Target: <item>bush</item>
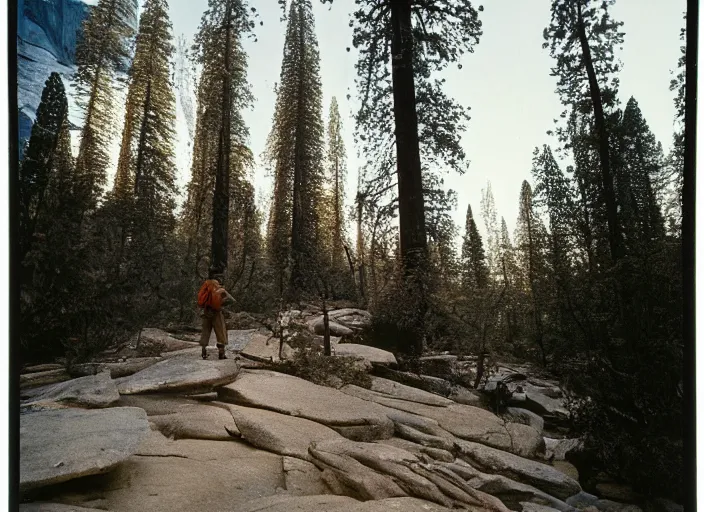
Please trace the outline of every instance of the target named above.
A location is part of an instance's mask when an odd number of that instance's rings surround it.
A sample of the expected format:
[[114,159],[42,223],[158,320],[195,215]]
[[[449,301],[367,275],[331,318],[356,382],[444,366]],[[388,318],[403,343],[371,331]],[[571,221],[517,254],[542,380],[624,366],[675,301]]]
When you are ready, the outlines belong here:
[[158,341],[153,341],[141,340],[136,349],[136,353],[137,357],[154,357],[159,356],[166,351],[166,343]]
[[325,356],[320,352],[313,350],[299,350],[293,358],[276,364],[276,370],[291,375],[301,378],[319,385],[338,388],[344,385],[351,384],[367,389],[371,389],[371,378],[362,367],[358,358],[346,357]]
[[412,298],[410,292],[404,291],[404,286],[396,280],[389,287],[378,299],[371,309],[372,321],[366,336],[369,345],[398,354],[399,353],[411,354],[414,350],[409,345],[416,335],[418,311],[418,306]]
[[614,342],[604,345],[594,357],[583,365],[583,370],[569,381],[569,390],[589,398],[578,399],[569,404],[573,416],[575,432],[585,437],[585,449],[593,455],[600,467],[611,476],[629,483],[641,494],[653,496],[665,496],[679,501],[683,484],[682,466],[683,450],[681,435],[683,400],[678,391],[678,361],[682,357],[676,345],[665,340],[640,340],[647,357],[638,358],[626,347]]

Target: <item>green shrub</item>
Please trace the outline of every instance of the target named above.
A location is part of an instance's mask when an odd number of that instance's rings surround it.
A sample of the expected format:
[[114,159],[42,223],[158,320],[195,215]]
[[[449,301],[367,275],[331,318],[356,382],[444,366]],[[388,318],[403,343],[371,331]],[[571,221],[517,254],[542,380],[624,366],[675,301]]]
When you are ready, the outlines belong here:
[[143,339],[139,344],[136,349],[136,353],[137,357],[154,357],[159,356],[166,351],[166,345],[164,342],[156,341],[151,341],[147,342]]
[[293,358],[276,364],[276,370],[291,375],[301,378],[319,385],[338,388],[344,385],[351,384],[368,389],[371,387],[371,379],[359,363],[361,359],[349,357],[324,356],[321,352],[314,350],[299,350]]

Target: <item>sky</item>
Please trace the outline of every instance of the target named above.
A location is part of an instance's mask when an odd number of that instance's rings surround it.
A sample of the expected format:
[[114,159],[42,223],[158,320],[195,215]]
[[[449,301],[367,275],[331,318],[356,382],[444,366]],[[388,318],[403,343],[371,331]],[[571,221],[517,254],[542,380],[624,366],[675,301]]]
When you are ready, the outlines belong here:
[[[441,74],[446,80],[446,93],[470,109],[471,119],[461,140],[470,163],[464,175],[448,174],[444,183],[458,193],[458,206],[452,216],[462,232],[467,204],[471,204],[476,217],[480,210],[481,191],[490,180],[499,216],[504,216],[512,233],[516,222],[521,182],[529,178],[534,147],[546,144],[557,145],[556,140],[546,134],[563,109],[555,92],[556,79],[550,76],[551,60],[548,50],[542,49],[542,33],[550,18],[550,0],[489,0],[480,14],[484,32],[474,52],[461,58],[462,69],[452,67]],[[644,116],[666,153],[671,149],[675,110],[669,84],[680,54],[679,36],[687,0],[618,0],[612,10],[612,17],[624,23],[625,40],[622,50],[616,53],[623,65],[620,75],[620,99],[623,106],[632,95],[637,99]],[[348,22],[353,3],[349,0],[335,0],[332,6],[313,0],[321,62],[324,114],[326,122],[331,98],[335,95],[340,106],[348,158],[347,198],[351,203],[356,189],[358,163],[357,150],[353,145],[355,94],[355,52],[346,50],[351,44],[352,31]],[[249,57],[248,77],[256,100],[252,109],[243,114],[250,131],[251,148],[258,158],[262,153],[271,125],[275,101],[274,85],[279,79],[286,24],[280,21],[281,10],[276,0],[257,0],[256,5],[264,25],[256,28],[257,41],[246,41],[244,45]],[[208,0],[169,0],[174,37],[183,34],[192,42]],[[271,181],[262,167],[255,168],[255,186],[259,201],[271,194]]]

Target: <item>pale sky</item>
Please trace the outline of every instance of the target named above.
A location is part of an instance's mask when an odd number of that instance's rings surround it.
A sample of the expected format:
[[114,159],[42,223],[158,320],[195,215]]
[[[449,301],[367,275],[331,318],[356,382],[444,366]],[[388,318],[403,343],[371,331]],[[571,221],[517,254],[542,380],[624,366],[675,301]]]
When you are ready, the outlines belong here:
[[[462,231],[468,201],[477,217],[480,210],[481,189],[491,180],[499,216],[504,216],[512,234],[518,212],[518,198],[522,180],[529,179],[533,149],[544,144],[556,145],[555,139],[545,135],[562,109],[554,90],[556,81],[550,74],[552,61],[547,50],[542,50],[542,30],[549,22],[550,0],[488,0],[480,16],[483,26],[483,35],[473,54],[464,55],[461,71],[455,67],[444,73],[447,93],[471,109],[472,118],[461,140],[471,164],[464,175],[448,174],[445,184],[459,193],[458,207],[453,216]],[[679,35],[687,0],[618,0],[612,11],[613,18],[624,22],[625,43],[618,55],[622,61],[620,99],[624,106],[630,95],[635,96],[650,127],[667,152],[671,148],[674,116],[673,93],[669,92],[670,71],[676,69],[680,44]],[[325,116],[326,121],[331,96],[337,97],[343,119],[349,171],[347,191],[348,203],[354,198],[358,161],[353,143],[354,120],[351,115],[355,104],[355,53],[345,51],[351,44],[352,30],[349,26],[350,0],[336,0],[332,6],[313,0],[320,54]],[[270,129],[275,101],[273,87],[279,78],[286,24],[280,22],[281,11],[276,0],[258,0],[255,4],[265,25],[256,27],[258,42],[246,41],[245,48],[249,57],[249,78],[256,101],[252,110],[243,113],[251,134],[251,147],[257,158],[261,155]],[[183,33],[191,42],[208,0],[169,0],[175,38]],[[256,172],[255,186],[259,194],[270,195],[271,183],[260,166]]]

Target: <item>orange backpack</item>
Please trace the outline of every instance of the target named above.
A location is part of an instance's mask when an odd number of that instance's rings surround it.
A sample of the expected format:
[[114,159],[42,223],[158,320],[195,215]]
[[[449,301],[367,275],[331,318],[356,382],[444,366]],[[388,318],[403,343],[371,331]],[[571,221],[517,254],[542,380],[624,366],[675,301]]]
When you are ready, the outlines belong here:
[[221,294],[215,292],[219,289],[219,283],[215,280],[206,280],[201,287],[198,294],[198,307],[203,308],[208,308],[215,311],[219,311],[222,306],[222,299]]

